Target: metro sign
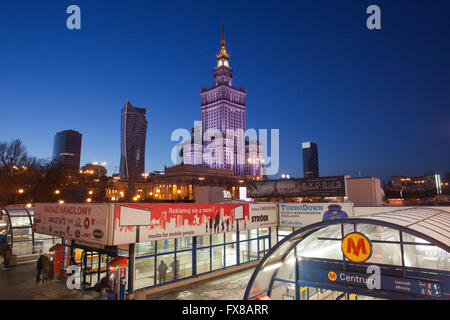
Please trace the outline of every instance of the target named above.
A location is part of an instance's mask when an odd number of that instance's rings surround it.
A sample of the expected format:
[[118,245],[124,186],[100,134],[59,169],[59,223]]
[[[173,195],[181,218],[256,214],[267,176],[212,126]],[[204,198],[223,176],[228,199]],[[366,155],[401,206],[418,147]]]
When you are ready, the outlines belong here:
[[342,241],[341,246],[342,251],[346,258],[353,262],[362,263],[366,261],[371,257],[372,251],[372,245],[370,241],[366,236],[362,234],[357,232],[352,232],[354,233],[347,234]]

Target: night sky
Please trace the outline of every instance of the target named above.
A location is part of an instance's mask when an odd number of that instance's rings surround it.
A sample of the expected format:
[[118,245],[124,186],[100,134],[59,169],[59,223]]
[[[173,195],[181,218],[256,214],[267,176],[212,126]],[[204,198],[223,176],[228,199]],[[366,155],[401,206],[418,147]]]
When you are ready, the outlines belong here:
[[[225,20],[226,46],[231,56],[235,86],[247,88],[247,128],[280,129],[280,172],[302,177],[301,141],[318,142],[320,176],[345,174],[378,177],[385,181],[392,175],[422,175],[428,172],[444,173],[450,169],[450,1],[375,0],[255,1],[150,1],[144,0],[122,1],[37,1],[1,0],[0,5],[0,143],[20,138],[31,155],[50,160],[55,132],[68,129],[80,131],[83,135],[81,164],[107,161],[108,174],[117,173],[120,160],[120,111],[128,98],[135,107],[146,107],[148,123],[146,158],[146,171],[162,170],[165,166],[171,166],[170,153],[176,143],[170,141],[172,130],[179,128],[191,129],[195,120],[200,120],[200,88],[212,86],[214,68],[220,45],[221,21]],[[71,31],[66,28],[66,9],[71,3],[81,7],[81,31]],[[367,7],[373,3],[381,7],[382,29],[373,31],[366,29]]]

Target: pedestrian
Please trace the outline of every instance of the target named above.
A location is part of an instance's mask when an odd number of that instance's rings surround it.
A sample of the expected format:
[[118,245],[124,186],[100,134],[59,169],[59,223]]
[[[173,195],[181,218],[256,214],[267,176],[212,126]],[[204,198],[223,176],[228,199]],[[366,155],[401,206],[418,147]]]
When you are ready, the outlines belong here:
[[224,232],[224,221],[222,221],[221,224],[222,228],[222,232]]
[[208,221],[206,221],[206,234],[208,231]]
[[227,233],[229,230],[229,218],[227,218],[226,224],[227,228]]
[[37,262],[37,271],[36,282],[39,282],[41,279],[40,278],[43,266],[43,255],[40,255],[40,256]]
[[174,276],[174,280],[178,278],[179,276],[179,265],[178,260],[174,260],[170,265],[171,268]]
[[166,275],[168,268],[167,264],[162,260],[161,261],[161,262],[159,266],[158,265],[159,278],[159,282],[160,284],[165,282],[166,280]]
[[219,232],[219,220],[220,220],[218,211],[216,211],[214,226],[214,231],[215,233]]
[[48,281],[49,276],[51,271],[51,263],[50,259],[47,255],[43,255],[42,264],[42,270],[43,272],[42,277],[42,281],[43,283],[47,281]]
[[209,219],[209,227],[210,233],[212,233],[213,221],[211,217]]
[[11,258],[12,254],[12,250],[8,243],[6,243],[3,248],[3,252],[4,266],[3,270],[8,270],[9,265],[9,261]]

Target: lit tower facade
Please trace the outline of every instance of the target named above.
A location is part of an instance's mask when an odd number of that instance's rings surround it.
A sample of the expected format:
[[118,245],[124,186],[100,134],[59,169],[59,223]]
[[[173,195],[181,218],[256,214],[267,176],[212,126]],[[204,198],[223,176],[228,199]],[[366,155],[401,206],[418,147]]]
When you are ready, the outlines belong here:
[[[201,120],[192,131],[192,141],[187,141],[183,146],[183,163],[187,164],[219,169],[232,170],[236,176],[258,176],[262,178],[263,173],[262,150],[261,144],[255,141],[246,141],[246,91],[243,87],[238,89],[233,86],[233,70],[230,64],[230,56],[226,49],[224,27],[222,23],[222,35],[220,51],[216,57],[217,63],[214,68],[213,87],[201,89]],[[205,141],[201,138],[213,136],[213,131],[223,139],[223,144],[219,146],[216,141]]]
[[[203,134],[212,128],[220,131],[224,139],[223,149],[217,151],[220,155],[212,153],[210,154],[216,157],[216,163],[206,165],[219,169],[224,169],[233,170],[236,176],[244,176],[245,151],[246,111],[246,91],[242,88],[238,89],[233,86],[233,70],[230,64],[230,55],[226,52],[224,27],[222,24],[222,33],[221,48],[217,57],[217,64],[214,70],[214,84],[211,89],[201,89],[201,121]],[[204,142],[204,161],[208,164],[208,152],[205,152],[209,142]],[[232,130],[235,135],[227,137],[227,130]]]

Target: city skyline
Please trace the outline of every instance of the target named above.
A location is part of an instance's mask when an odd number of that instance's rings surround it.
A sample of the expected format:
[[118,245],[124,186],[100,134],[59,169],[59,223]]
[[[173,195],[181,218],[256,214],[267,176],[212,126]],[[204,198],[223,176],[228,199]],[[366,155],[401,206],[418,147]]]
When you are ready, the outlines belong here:
[[[219,44],[221,19],[227,26],[227,37],[239,84],[244,84],[250,97],[248,103],[248,128],[280,128],[280,173],[290,173],[296,177],[302,177],[301,156],[298,151],[302,141],[316,141],[321,147],[320,171],[323,176],[345,174],[380,177],[383,181],[394,175],[418,176],[428,172],[445,173],[450,159],[449,142],[450,135],[448,77],[449,62],[445,58],[449,43],[438,39],[449,37],[444,25],[447,2],[432,7],[423,2],[409,4],[403,0],[395,4],[379,1],[383,14],[383,28],[377,34],[364,29],[365,12],[363,3],[340,6],[329,1],[322,1],[318,4],[269,4],[252,12],[250,22],[245,22],[243,18],[251,6],[246,3],[240,13],[232,15],[238,3],[229,3],[223,8],[203,2],[190,6],[187,14],[200,19],[194,23],[181,15],[181,9],[174,12],[177,23],[161,21],[170,14],[170,5],[159,7],[156,13],[145,4],[135,3],[123,8],[118,4],[78,2],[83,14],[82,29],[77,33],[65,29],[65,4],[49,5],[27,4],[31,10],[24,10],[21,4],[2,4],[2,12],[10,14],[1,19],[0,37],[10,45],[0,52],[1,61],[8,61],[3,67],[9,81],[3,83],[5,120],[0,130],[2,143],[20,138],[31,156],[50,159],[52,154],[52,136],[61,130],[72,129],[83,133],[81,164],[107,161],[109,175],[118,171],[120,152],[120,108],[128,98],[150,114],[146,163],[147,172],[171,166],[170,152],[176,143],[170,141],[170,133],[177,128],[191,128],[194,120],[200,120],[198,92],[211,82],[210,69]],[[105,24],[109,19],[117,20],[123,10],[126,22]],[[16,116],[15,109],[22,109],[25,117]],[[422,15],[434,17],[432,26]],[[135,37],[124,38],[134,30],[138,31]],[[60,45],[46,46],[54,40]],[[12,32],[5,33],[5,23]],[[30,29],[34,22],[40,27]],[[299,15],[289,14],[289,8]],[[201,6],[201,13],[194,13]]]

